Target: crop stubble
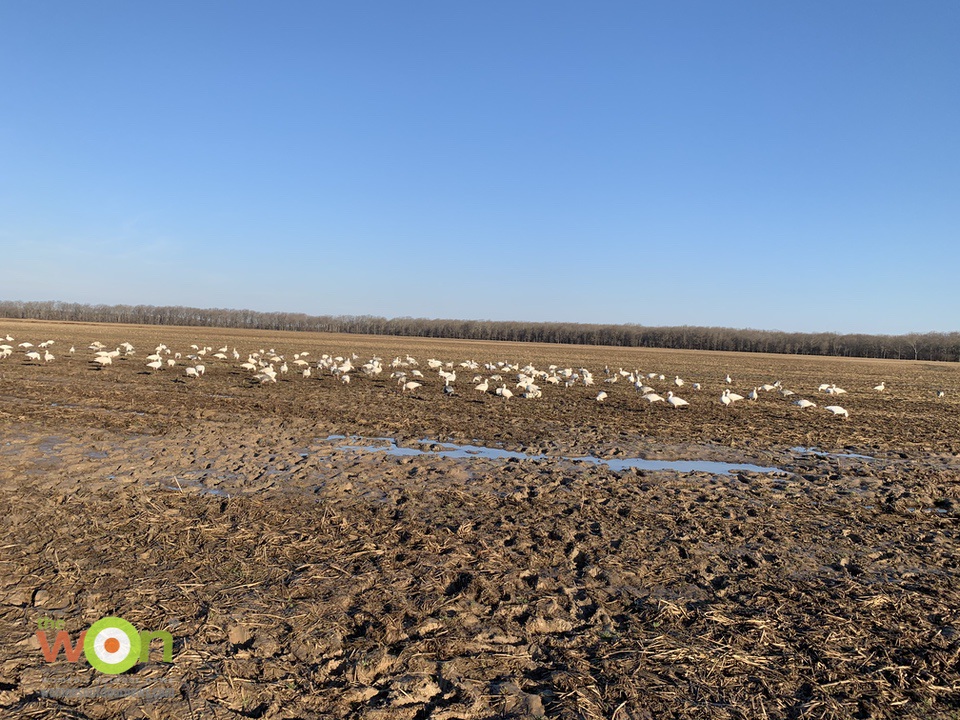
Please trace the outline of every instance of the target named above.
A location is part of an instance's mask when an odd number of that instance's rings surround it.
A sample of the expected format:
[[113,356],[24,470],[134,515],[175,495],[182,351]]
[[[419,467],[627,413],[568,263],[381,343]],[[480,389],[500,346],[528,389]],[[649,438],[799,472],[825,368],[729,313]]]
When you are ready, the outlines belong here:
[[[2,321],[0,331],[34,342],[55,338],[53,363],[27,364],[20,353],[0,362],[0,529],[0,713],[9,717],[123,717],[140,705],[149,717],[553,718],[956,717],[960,703],[960,591],[957,584],[958,370],[950,365],[373,337]],[[104,615],[119,615],[143,629],[168,628],[175,637],[174,663],[139,664],[123,681],[168,691],[163,699],[46,698],[43,692],[57,686],[114,687],[117,682],[82,665],[44,663],[33,634],[39,616],[61,617],[75,633]],[[190,381],[180,368],[150,373],[143,359],[159,341],[185,353],[191,344],[296,352],[417,357],[428,381],[413,394],[401,394],[387,374],[343,385],[328,375],[306,379],[292,373],[274,385],[256,386],[236,364],[206,360],[207,375]],[[599,384],[610,396],[596,404],[596,388],[546,388],[538,401],[481,396],[471,388],[472,372],[460,371],[453,398],[424,366],[426,358],[588,366],[601,381],[603,367],[646,370],[683,378],[704,388],[680,390],[692,406],[683,412],[641,401],[628,383]],[[620,472],[557,460],[503,462],[345,452],[330,434],[458,441],[568,457],[579,455],[708,458],[780,466],[790,475]],[[728,371],[740,392],[773,380],[825,406],[821,381],[845,387],[850,421],[798,408],[773,393],[725,409],[718,401]],[[92,341],[134,343],[138,354],[101,370],[91,369],[87,345]],[[793,453],[797,445],[873,456],[874,460]],[[870,390],[884,379],[887,393]]]

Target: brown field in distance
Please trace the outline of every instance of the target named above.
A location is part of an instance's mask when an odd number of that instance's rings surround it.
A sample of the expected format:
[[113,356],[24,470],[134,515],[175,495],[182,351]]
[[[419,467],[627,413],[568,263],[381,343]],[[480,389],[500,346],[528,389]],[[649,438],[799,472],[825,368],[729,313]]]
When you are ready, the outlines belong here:
[[[134,423],[134,429],[165,429],[169,420],[188,425],[197,413],[230,415],[236,411],[260,413],[265,418],[309,420],[332,432],[482,440],[515,446],[548,442],[575,443],[580,450],[596,450],[634,436],[669,442],[711,442],[726,446],[787,447],[799,445],[836,449],[856,447],[884,450],[960,451],[960,364],[924,362],[515,343],[495,343],[375,336],[224,330],[197,328],[5,321],[3,331],[17,338],[54,339],[55,362],[25,365],[20,351],[0,365],[4,394],[19,397],[28,416],[50,414],[59,417],[72,402],[76,416],[124,410],[143,411],[144,417],[100,422]],[[196,383],[185,377],[183,361],[172,369],[148,371],[142,358],[161,342],[186,355],[192,345],[238,348],[244,361],[249,352],[272,348],[288,359],[305,350],[314,362],[323,353],[360,357],[359,364],[379,355],[385,366],[395,357],[409,354],[420,360],[425,387],[403,398],[388,370],[373,381],[354,371],[352,384],[344,386],[328,375],[304,379],[292,370],[277,383],[259,388],[237,362],[204,358],[207,374]],[[428,356],[447,361],[507,362],[544,369],[548,364],[592,370],[597,384],[592,387],[555,388],[543,383],[544,397],[533,401],[482,396],[472,390],[472,376],[492,373],[458,369],[457,396],[444,399],[441,380],[425,367]],[[647,380],[662,396],[670,389],[691,402],[690,407],[678,412],[642,401],[628,381],[604,384],[603,367],[665,374],[667,380]],[[96,339],[111,349],[126,341],[136,346],[136,354],[102,370],[91,367],[88,345]],[[763,393],[756,403],[743,402],[726,409],[718,399],[727,386],[744,396],[754,387],[778,380],[797,395],[784,399],[775,392]],[[847,423],[820,410],[828,404],[840,404],[851,413]],[[848,390],[844,396],[831,396],[816,390],[824,381]],[[802,396],[820,407],[802,410],[791,403]],[[603,405],[593,400],[600,388],[609,393]],[[675,374],[687,381],[682,389],[672,385]],[[98,399],[92,406],[76,401],[88,396]],[[882,381],[887,385],[884,394],[871,389]],[[503,379],[514,390],[515,372]],[[66,352],[71,344],[78,349],[72,358]],[[734,381],[729,387],[723,379],[729,373]],[[700,381],[700,392],[690,387]]]

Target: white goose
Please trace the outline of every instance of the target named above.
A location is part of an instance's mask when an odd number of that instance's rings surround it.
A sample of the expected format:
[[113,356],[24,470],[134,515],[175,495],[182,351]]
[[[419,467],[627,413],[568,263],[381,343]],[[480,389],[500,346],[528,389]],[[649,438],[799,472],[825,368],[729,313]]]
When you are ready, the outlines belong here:
[[689,404],[687,401],[674,395],[671,390],[668,394],[666,402],[673,406],[676,410],[677,409],[684,406],[688,406]]

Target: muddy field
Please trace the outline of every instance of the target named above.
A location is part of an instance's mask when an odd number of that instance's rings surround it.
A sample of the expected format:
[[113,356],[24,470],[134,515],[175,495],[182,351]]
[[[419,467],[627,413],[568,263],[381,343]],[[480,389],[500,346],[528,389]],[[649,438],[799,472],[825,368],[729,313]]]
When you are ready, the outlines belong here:
[[[0,343],[13,347],[0,371],[0,717],[299,718],[491,719],[496,718],[960,718],[960,583],[958,579],[958,514],[960,510],[960,365],[310,334],[0,321]],[[173,662],[162,662],[161,641],[131,671],[113,676],[61,654],[47,662],[37,625],[58,622],[72,638],[106,616],[122,617],[140,630],[169,632]],[[517,367],[572,369],[582,378],[568,387],[541,382],[542,398],[521,398],[515,369],[483,367],[501,361]],[[290,370],[263,384],[239,365],[252,353],[282,356]],[[644,400],[620,370],[639,371],[659,395],[672,390],[690,403],[682,410]],[[324,355],[354,358],[350,384],[316,365]],[[726,407],[719,400],[724,388],[740,394],[779,381],[777,388]],[[453,363],[457,376],[448,395],[430,359]],[[93,364],[95,340],[108,350],[132,344],[104,367]],[[52,360],[30,359],[19,344],[48,342]],[[422,386],[406,392],[390,373],[416,370]],[[146,359],[161,342],[172,351],[158,371]],[[650,461],[699,461],[702,465],[651,470]],[[377,355],[384,372],[370,377],[358,368]],[[487,394],[474,390],[474,378],[496,375]],[[292,361],[306,351],[311,377]],[[493,393],[502,383],[517,394],[508,400]],[[847,420],[823,410],[829,404],[847,409]],[[818,391],[821,383],[844,388],[842,396]],[[593,373],[594,386],[583,385],[581,367]],[[199,363],[206,368],[201,378],[184,374]],[[793,403],[803,397],[818,405],[804,410]]]

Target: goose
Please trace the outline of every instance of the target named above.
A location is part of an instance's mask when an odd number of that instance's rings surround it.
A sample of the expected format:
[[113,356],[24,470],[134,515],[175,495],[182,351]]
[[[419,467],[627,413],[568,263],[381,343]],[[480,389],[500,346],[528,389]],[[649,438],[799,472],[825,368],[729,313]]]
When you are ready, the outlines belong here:
[[422,386],[422,384],[418,382],[413,381],[409,381],[403,384],[402,391],[412,391]]
[[163,364],[162,360],[158,359],[151,362],[147,363],[147,367],[156,370],[160,370],[163,368]]
[[744,396],[734,393],[732,393],[729,389],[725,389],[721,397],[721,401],[723,404],[728,406],[733,403],[744,399]]
[[512,391],[508,389],[505,385],[503,385],[496,390],[496,394],[500,395],[505,399],[510,399],[513,395]]
[[607,393],[603,391],[601,391],[597,394],[596,398],[596,402],[603,402],[607,397]]
[[663,402],[664,398],[655,393],[651,392],[646,394],[641,397],[651,403],[658,402]]
[[[270,382],[276,383],[276,373],[272,367],[265,368],[262,372],[254,376],[254,379],[259,381],[262,385],[263,384]],[[271,371],[267,372],[268,369]]]
[[725,380],[728,384],[732,383],[731,375],[727,374]]
[[943,398],[945,395],[945,391],[941,390],[939,390],[936,392],[936,396],[939,398]]
[[806,399],[802,399],[795,401],[795,405],[799,406],[800,408],[805,409],[811,407],[816,407],[816,404]]
[[682,387],[684,384],[684,380],[679,377],[680,376],[675,376],[674,384],[678,387]]
[[839,406],[834,405],[825,407],[826,410],[836,415],[846,418],[850,417],[848,411],[843,408]]
[[756,401],[759,397],[759,393],[758,392],[759,388],[755,388],[749,393],[748,394],[748,399],[752,401]]
[[40,361],[41,357],[40,353],[35,351],[31,351],[26,353],[26,357],[30,360]]
[[676,409],[677,409],[683,406],[687,406],[690,404],[685,400],[675,396],[671,390],[668,394],[666,401]]
[[486,393],[489,388],[489,380],[485,380],[475,386],[475,390],[482,393]]
[[882,382],[878,385],[873,387],[873,390],[880,392],[884,392],[885,388],[885,382]]
[[199,378],[200,375],[195,367],[185,367],[185,373],[187,377]]

